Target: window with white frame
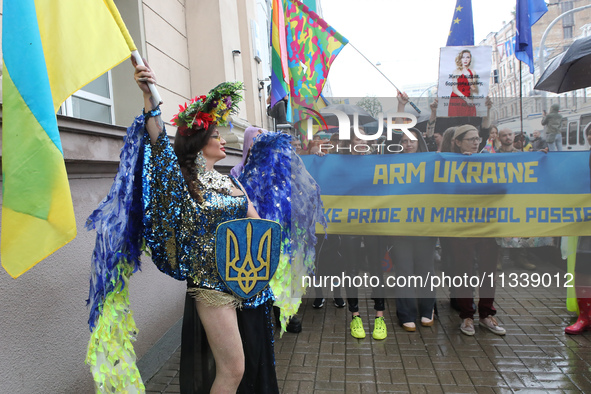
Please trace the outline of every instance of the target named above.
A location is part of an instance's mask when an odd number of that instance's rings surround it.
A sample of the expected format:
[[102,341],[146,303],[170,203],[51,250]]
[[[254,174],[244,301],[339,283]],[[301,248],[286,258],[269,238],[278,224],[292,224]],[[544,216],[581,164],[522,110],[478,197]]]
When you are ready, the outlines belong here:
[[76,92],[65,101],[58,112],[60,114],[77,118],[111,124],[115,123],[114,114],[111,75],[109,71],[85,86]]

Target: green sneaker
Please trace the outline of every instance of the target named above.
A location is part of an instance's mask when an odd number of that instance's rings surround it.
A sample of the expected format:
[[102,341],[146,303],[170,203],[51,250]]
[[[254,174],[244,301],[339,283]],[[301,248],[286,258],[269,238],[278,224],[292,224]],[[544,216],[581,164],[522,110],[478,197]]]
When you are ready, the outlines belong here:
[[376,317],[375,322],[373,333],[372,335],[375,340],[382,340],[386,338],[387,336],[387,329],[385,321],[383,317]]
[[358,316],[353,316],[353,318],[350,324],[351,334],[354,338],[361,339],[365,338],[366,334],[364,330],[363,325],[362,319]]

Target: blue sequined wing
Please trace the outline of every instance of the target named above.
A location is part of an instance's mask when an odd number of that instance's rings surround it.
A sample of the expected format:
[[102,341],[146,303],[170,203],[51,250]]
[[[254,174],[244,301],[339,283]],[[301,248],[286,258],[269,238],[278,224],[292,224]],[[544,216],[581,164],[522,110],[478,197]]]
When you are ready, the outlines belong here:
[[149,136],[145,132],[143,178],[144,238],[152,253],[152,260],[161,271],[178,280],[186,280],[190,270],[192,255],[197,240],[195,236],[195,226],[200,226],[199,206],[191,197],[180,169],[177,158],[166,134],[162,133],[155,144],[151,145],[149,141]]
[[257,137],[240,179],[256,210],[262,218],[278,221],[283,226],[282,257],[271,286],[276,299],[275,305],[281,308],[282,314],[281,318],[283,327],[290,316],[296,313],[305,289],[301,285],[301,276],[313,274],[315,261],[315,245],[316,241],[315,228],[316,221],[326,226],[318,185],[307,171],[300,158],[295,153],[291,144],[291,137],[283,133],[266,133]]
[[139,116],[128,129],[124,141],[124,145],[121,151],[119,168],[109,193],[88,218],[86,224],[87,230],[96,229],[96,237],[95,246],[91,259],[91,267],[89,297],[86,303],[90,305],[89,326],[92,332],[100,315],[102,306],[107,295],[114,290],[119,283],[125,287],[125,279],[140,268],[140,256],[142,252],[142,232],[141,175],[143,143],[143,131],[144,127],[143,116]]

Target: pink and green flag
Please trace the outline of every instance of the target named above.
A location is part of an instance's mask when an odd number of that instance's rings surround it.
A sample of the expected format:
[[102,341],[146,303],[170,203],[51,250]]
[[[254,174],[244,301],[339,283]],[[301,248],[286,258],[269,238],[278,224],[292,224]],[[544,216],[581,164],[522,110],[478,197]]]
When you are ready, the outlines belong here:
[[322,92],[331,64],[348,41],[314,12],[297,0],[285,0],[286,35],[288,58],[288,65],[290,76],[290,88],[293,111],[293,121],[299,120],[301,112],[305,107],[309,107],[314,104]]
[[111,0],[62,0],[55,2],[40,0],[4,0],[2,24],[3,77],[2,162],[3,190],[1,246],[1,264],[11,276],[16,278],[76,237],[76,227],[73,207],[55,113],[67,97],[130,56],[130,45],[119,28],[120,18]]
[[284,0],[286,38],[290,88],[290,99],[293,110],[293,121],[299,121],[303,110],[314,106],[320,95],[326,81],[331,64],[342,49],[349,41],[340,34],[315,13],[299,1],[295,0]]

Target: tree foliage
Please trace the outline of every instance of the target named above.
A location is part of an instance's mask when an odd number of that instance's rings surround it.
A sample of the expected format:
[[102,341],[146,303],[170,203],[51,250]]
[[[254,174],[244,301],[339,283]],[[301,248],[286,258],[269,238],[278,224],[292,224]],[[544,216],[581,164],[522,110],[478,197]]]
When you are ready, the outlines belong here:
[[367,96],[358,102],[357,105],[365,110],[371,114],[371,116],[377,119],[378,114],[383,111],[382,110],[382,106],[379,100],[374,96]]

